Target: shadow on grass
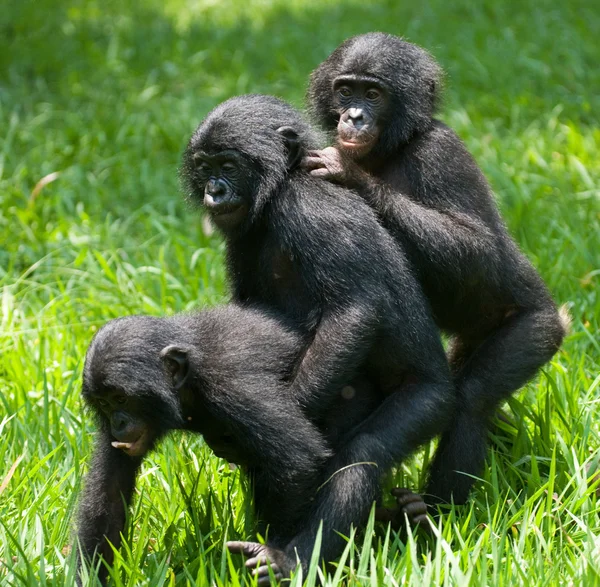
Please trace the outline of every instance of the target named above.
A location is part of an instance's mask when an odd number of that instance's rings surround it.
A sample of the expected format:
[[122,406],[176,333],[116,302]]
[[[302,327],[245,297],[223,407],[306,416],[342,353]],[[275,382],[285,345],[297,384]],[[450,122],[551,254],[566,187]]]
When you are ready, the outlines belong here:
[[4,93],[27,88],[39,100],[60,101],[78,95],[93,98],[99,88],[110,87],[114,93],[146,92],[145,100],[163,92],[173,96],[194,95],[199,117],[216,102],[242,92],[270,92],[301,103],[308,73],[346,37],[373,29],[406,36],[430,49],[450,73],[449,106],[490,108],[493,115],[508,114],[515,105],[536,111],[550,110],[560,103],[565,107],[564,116],[583,124],[592,123],[593,82],[599,80],[596,65],[596,35],[600,18],[587,1],[579,0],[561,4],[533,0],[474,4],[466,0],[450,3],[439,0],[415,4],[390,1],[371,4],[353,0],[261,3],[253,8],[231,0],[201,3],[192,10],[182,2],[78,1],[68,4],[55,0],[9,2],[0,25],[0,69],[6,82]]

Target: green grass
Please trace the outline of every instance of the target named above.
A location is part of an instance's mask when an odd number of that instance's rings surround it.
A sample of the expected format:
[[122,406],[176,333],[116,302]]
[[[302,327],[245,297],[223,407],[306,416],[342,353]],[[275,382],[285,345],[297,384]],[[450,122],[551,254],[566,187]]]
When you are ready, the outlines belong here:
[[[492,442],[485,476],[477,485],[470,504],[442,517],[438,541],[402,541],[380,526],[355,535],[331,583],[381,585],[600,585],[600,524],[596,494],[600,481],[587,476],[598,460],[600,396],[600,160],[598,39],[600,35],[600,10],[587,0],[545,0],[388,2],[301,0],[165,0],[74,0],[70,2],[22,0],[4,3],[0,18],[0,585],[71,585],[70,520],[92,447],[93,427],[79,400],[81,365],[88,342],[99,325],[116,316],[135,313],[167,314],[227,300],[221,240],[203,235],[198,215],[188,210],[179,195],[176,170],[181,151],[195,126],[212,106],[232,95],[249,91],[275,93],[301,106],[308,74],[345,37],[374,29],[400,34],[430,49],[449,73],[443,116],[461,135],[491,181],[510,230],[543,275],[559,302],[569,304],[574,326],[560,353],[508,406],[517,429],[501,424]],[[224,537],[253,536],[252,516],[239,474],[211,455],[200,439],[175,434],[145,463],[128,532],[133,538],[118,554],[114,574],[116,585],[236,585],[251,581],[238,560],[222,554]],[[388,482],[419,486],[428,449],[400,468]],[[55,172],[54,180],[41,188],[39,182]]]

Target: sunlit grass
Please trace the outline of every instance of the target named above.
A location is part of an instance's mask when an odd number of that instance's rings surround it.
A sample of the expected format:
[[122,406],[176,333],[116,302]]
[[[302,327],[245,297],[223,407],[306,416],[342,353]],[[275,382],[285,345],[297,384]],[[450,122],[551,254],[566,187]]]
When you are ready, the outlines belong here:
[[[415,585],[592,585],[600,583],[600,525],[597,506],[598,425],[600,394],[600,159],[598,37],[600,13],[587,1],[429,2],[421,3],[276,0],[167,2],[26,0],[2,6],[0,33],[0,585],[72,585],[71,518],[93,444],[93,426],[79,399],[81,365],[90,336],[108,319],[132,313],[168,314],[220,303],[227,299],[222,244],[217,236],[205,236],[197,214],[184,205],[178,189],[176,168],[187,138],[209,108],[234,93],[271,92],[301,106],[308,73],[346,36],[375,29],[401,34],[429,48],[450,74],[442,117],[458,131],[492,183],[510,230],[561,302],[569,304],[574,329],[552,363],[507,406],[510,423],[497,422],[486,470],[468,506],[452,509],[440,519],[436,540],[410,536],[405,543],[387,528],[371,524],[353,537],[338,567],[327,569],[326,584]],[[254,536],[252,508],[241,476],[211,454],[200,439],[178,434],[168,439],[144,464],[125,545],[117,555],[112,574],[116,585],[233,585],[251,582],[238,557],[229,558],[222,548],[225,538]],[[392,474],[385,484],[420,485],[432,447],[427,448]],[[324,572],[314,566],[303,580],[315,585]]]

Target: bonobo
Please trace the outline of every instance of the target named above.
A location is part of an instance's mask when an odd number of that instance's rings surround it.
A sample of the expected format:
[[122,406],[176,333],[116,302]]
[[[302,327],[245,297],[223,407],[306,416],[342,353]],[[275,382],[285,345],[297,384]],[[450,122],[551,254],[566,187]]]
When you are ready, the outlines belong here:
[[538,369],[555,354],[562,341],[568,321],[567,313],[559,313],[544,283],[508,233],[500,217],[486,179],[456,133],[433,117],[440,97],[441,69],[430,55],[421,48],[389,34],[370,33],[345,40],[312,74],[308,94],[309,107],[320,124],[335,136],[335,146],[310,153],[303,163],[314,175],[354,188],[375,209],[381,221],[406,251],[430,304],[438,326],[454,337],[448,359],[458,391],[458,407],[454,420],[443,436],[430,471],[427,493],[435,500],[465,502],[474,479],[483,470],[487,424],[500,402],[532,378]]
[[337,532],[347,535],[352,525],[364,522],[378,493],[381,475],[444,429],[451,416],[456,396],[440,337],[423,294],[401,251],[364,200],[344,188],[312,177],[298,165],[307,152],[318,145],[313,131],[296,110],[276,98],[256,95],[233,98],[215,108],[193,134],[183,158],[182,177],[190,199],[203,205],[227,241],[227,263],[235,301],[246,306],[263,305],[278,313],[308,341],[299,354],[289,391],[311,417],[328,409],[341,383],[363,370],[385,396],[384,402],[357,426],[328,462],[326,479],[304,528],[283,547],[275,544],[233,543],[229,549],[244,553],[258,576],[268,581],[267,560],[279,576],[287,575],[298,557],[305,566],[310,558],[319,525],[323,520],[322,555],[326,561],[339,557],[344,542]]
[[[377,391],[361,377],[332,392],[335,397],[330,413],[324,413],[320,430],[307,418],[289,393],[289,379],[303,342],[296,332],[265,312],[232,305],[192,315],[167,318],[134,316],[111,321],[98,332],[88,350],[84,369],[82,393],[86,404],[96,417],[98,428],[94,455],[79,508],[77,536],[82,553],[88,561],[99,555],[109,565],[113,559],[113,551],[108,541],[118,548],[124,525],[127,506],[131,501],[136,475],[143,458],[169,430],[180,429],[201,433],[216,455],[241,465],[252,477],[257,512],[269,526],[269,536],[285,544],[302,526],[313,498],[324,479],[324,466],[341,437],[370,413],[378,401]],[[101,566],[100,578],[105,581],[106,569]]]

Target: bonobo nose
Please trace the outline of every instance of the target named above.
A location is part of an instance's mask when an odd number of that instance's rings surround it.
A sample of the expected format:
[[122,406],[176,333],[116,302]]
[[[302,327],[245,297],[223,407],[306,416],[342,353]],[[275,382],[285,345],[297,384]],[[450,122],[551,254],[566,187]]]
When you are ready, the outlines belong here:
[[348,117],[351,121],[354,127],[358,129],[364,126],[364,122],[363,113],[361,109],[357,108],[352,108],[348,110]]
[[212,179],[208,181],[206,188],[206,192],[213,196],[222,196],[226,193],[226,189],[223,183],[217,180],[212,180]]
[[128,419],[124,415],[119,412],[114,412],[111,417],[111,426],[113,433],[118,434],[124,432],[127,427]]

